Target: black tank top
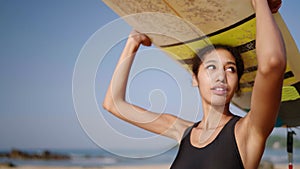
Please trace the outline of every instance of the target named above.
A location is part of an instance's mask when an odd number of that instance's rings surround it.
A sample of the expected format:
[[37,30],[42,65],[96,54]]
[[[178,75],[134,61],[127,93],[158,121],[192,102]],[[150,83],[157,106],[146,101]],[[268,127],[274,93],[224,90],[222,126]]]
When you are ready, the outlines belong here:
[[234,127],[236,123],[240,118],[240,117],[235,116],[229,120],[229,121],[223,128],[214,140],[206,146],[202,148],[198,148],[192,145],[190,139],[191,129],[197,126],[200,122],[196,123],[192,126],[187,129],[185,133],[186,133],[180,144],[179,150],[177,155],[170,169],[244,169],[243,165],[237,145],[234,133]]

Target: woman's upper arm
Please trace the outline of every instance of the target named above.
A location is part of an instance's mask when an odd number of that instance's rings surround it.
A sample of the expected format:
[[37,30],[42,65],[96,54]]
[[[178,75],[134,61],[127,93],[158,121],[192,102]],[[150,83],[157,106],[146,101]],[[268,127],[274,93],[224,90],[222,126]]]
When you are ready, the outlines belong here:
[[251,109],[248,115],[250,119],[251,124],[256,128],[256,132],[260,132],[264,136],[268,136],[272,130],[276,121],[277,116],[281,100],[282,82],[283,78],[281,73],[273,73],[265,74],[257,72],[251,98]]
[[192,125],[193,123],[182,119],[170,114],[162,113],[158,113],[152,112],[135,105],[129,103],[125,101],[114,102],[114,106],[110,106],[110,109],[108,106],[104,106],[106,110],[107,110],[119,118],[129,123],[146,130],[157,134],[163,135],[170,138],[180,141],[183,134],[186,128]]

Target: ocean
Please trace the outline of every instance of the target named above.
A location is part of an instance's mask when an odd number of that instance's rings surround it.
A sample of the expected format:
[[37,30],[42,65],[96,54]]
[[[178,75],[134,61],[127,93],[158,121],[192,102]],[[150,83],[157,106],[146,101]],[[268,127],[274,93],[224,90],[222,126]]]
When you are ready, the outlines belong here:
[[[81,150],[72,149],[64,150],[60,149],[48,150],[52,153],[68,155],[72,158],[68,160],[26,160],[16,159],[0,158],[0,162],[10,162],[18,166],[26,165],[45,166],[75,166],[90,167],[113,166],[137,165],[158,164],[171,164],[174,159],[177,152],[177,148],[174,148],[160,155],[148,158],[129,158],[117,156],[99,148],[100,149],[79,149]],[[287,154],[286,149],[266,149],[263,156],[263,160],[271,161],[275,164],[288,164]],[[293,159],[295,164],[300,164],[300,149],[294,149],[294,155]],[[45,151],[42,149],[28,149],[26,150],[20,150],[29,153],[39,153]],[[132,153],[136,153],[133,150]],[[4,152],[4,150],[0,152]]]

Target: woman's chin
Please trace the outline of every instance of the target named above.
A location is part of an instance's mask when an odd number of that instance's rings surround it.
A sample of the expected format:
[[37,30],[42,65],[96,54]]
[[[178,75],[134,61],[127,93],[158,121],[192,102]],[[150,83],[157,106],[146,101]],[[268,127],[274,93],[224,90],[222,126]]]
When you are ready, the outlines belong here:
[[230,103],[230,99],[229,99],[225,96],[213,95],[211,98],[210,102],[212,106],[218,106],[218,107],[227,105],[228,103],[229,101]]

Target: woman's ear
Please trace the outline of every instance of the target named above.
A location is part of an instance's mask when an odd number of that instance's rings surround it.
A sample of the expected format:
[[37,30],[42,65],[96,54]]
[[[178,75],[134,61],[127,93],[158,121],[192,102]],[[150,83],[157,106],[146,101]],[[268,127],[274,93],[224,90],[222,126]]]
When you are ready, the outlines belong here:
[[198,81],[197,77],[193,72],[192,77],[192,85],[193,87],[197,87],[198,85]]

